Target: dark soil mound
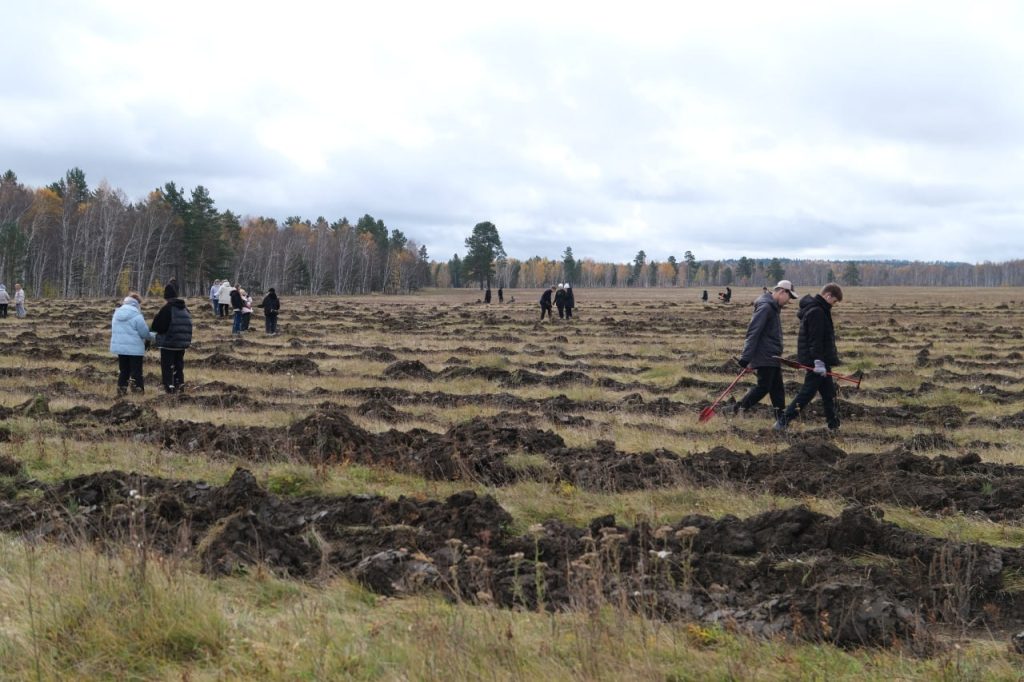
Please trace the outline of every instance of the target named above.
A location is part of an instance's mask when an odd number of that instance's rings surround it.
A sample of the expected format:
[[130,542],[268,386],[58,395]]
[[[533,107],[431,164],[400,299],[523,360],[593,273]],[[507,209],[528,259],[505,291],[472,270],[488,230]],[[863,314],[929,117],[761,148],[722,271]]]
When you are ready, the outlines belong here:
[[931,624],[980,627],[1018,625],[1024,615],[1024,603],[1004,591],[1003,576],[1024,571],[1024,551],[926,537],[885,522],[880,511],[856,506],[833,518],[799,507],[768,512],[744,520],[691,515],[657,529],[643,522],[632,528],[618,526],[612,516],[597,518],[583,529],[548,520],[538,531],[517,538],[508,533],[511,517],[490,497],[463,491],[443,501],[391,500],[371,495],[279,497],[265,491],[248,471],[239,469],[224,487],[113,471],[83,476],[46,486],[41,495],[0,503],[0,530],[66,542],[92,541],[104,545],[143,539],[156,552],[192,557],[211,575],[233,574],[260,563],[281,574],[305,578],[345,571],[374,592],[396,596],[433,588],[465,601],[535,609],[597,608],[604,604],[625,605],[650,617],[720,624],[757,635],[830,642],[844,646],[906,644],[918,652],[929,649]]
[[402,360],[394,363],[385,368],[383,372],[383,376],[389,378],[400,378],[431,379],[435,376],[434,372],[428,368],[421,362],[417,360]]

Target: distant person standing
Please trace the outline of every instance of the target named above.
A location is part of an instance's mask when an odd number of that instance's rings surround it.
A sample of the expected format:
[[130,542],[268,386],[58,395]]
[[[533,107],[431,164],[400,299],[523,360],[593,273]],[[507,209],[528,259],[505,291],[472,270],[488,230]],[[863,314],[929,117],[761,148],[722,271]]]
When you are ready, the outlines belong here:
[[503,288],[499,286],[497,294],[499,304],[504,303]]
[[554,296],[554,303],[558,310],[560,319],[565,319],[565,306],[566,296],[564,284],[560,283],[558,285],[558,289]]
[[252,312],[252,298],[245,290],[240,288],[239,292],[241,296],[243,305],[242,310],[241,331],[249,331]]
[[784,430],[790,422],[797,418],[816,394],[820,394],[828,429],[834,432],[840,428],[840,420],[835,405],[835,387],[829,371],[840,364],[836,346],[834,326],[832,318],[832,308],[843,300],[843,293],[839,285],[830,282],[824,286],[817,296],[806,295],[801,299],[797,316],[800,320],[797,355],[800,363],[813,369],[805,372],[804,384],[775,427],[778,430]]
[[741,367],[753,369],[757,376],[757,384],[749,390],[743,398],[733,406],[733,414],[746,410],[759,402],[767,393],[774,409],[773,422],[782,419],[785,408],[785,390],[781,364],[777,358],[783,354],[783,338],[781,311],[796,295],[790,280],[780,280],[771,293],[764,293],[755,301],[753,314],[748,325],[744,347],[738,360]]
[[273,335],[277,333],[277,324],[278,314],[280,307],[280,302],[275,290],[272,286],[258,307],[264,309],[265,323],[265,333],[268,335]]
[[143,363],[147,343],[156,337],[147,325],[141,310],[141,296],[136,292],[130,292],[113,314],[111,328],[110,352],[117,355],[118,359],[119,374],[117,384],[117,396],[125,396],[132,381],[131,392],[144,393]]
[[213,282],[209,293],[212,309],[215,316],[219,316],[219,300],[218,300],[221,281],[218,279]]
[[484,294],[484,299],[483,299],[485,304],[490,304],[492,299],[492,295],[491,290],[488,285]]
[[552,319],[552,298],[554,290],[554,286],[546,289],[541,296],[539,302],[541,309],[541,318],[542,322],[546,314],[549,320]]
[[707,290],[703,290],[701,298],[702,302],[706,303],[708,300],[708,292]]
[[0,283],[0,320],[8,317],[8,309],[11,299],[4,285]]
[[[162,382],[165,392],[171,394],[182,391],[184,384],[184,352],[191,344],[193,328],[191,315],[186,306],[185,301],[177,297],[177,292],[165,290],[165,304],[156,315],[151,325],[151,329],[155,334],[155,342],[160,351]],[[174,298],[166,298],[168,294],[174,294]]]
[[573,316],[573,310],[575,307],[575,299],[571,283],[566,283],[565,288],[566,295],[565,298],[565,305],[566,319],[571,319]]
[[229,295],[230,303],[233,313],[232,335],[240,335],[241,331],[244,301],[240,292],[240,286],[235,286],[231,291]]
[[218,289],[218,298],[219,312],[218,317],[222,318],[227,317],[231,304],[231,292],[233,289],[229,281],[226,279],[222,281],[219,291]]
[[15,283],[15,294],[14,298],[16,317],[20,319],[26,317],[25,299],[25,293],[20,283]]

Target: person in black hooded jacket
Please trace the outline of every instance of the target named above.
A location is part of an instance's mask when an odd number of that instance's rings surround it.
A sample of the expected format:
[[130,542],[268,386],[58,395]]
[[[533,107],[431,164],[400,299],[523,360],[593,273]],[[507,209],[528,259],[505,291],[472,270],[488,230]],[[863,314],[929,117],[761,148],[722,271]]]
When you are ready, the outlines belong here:
[[755,301],[753,314],[749,323],[743,350],[738,360],[740,366],[754,370],[757,376],[757,384],[749,390],[743,398],[733,406],[733,415],[750,408],[769,395],[776,421],[782,418],[786,407],[784,382],[780,363],[777,358],[783,354],[783,338],[781,318],[781,311],[796,295],[792,282],[788,280],[780,280],[771,293],[765,292]]
[[801,299],[797,315],[800,321],[797,350],[798,362],[813,369],[806,371],[803,386],[775,426],[776,430],[784,430],[790,422],[796,419],[815,394],[820,394],[828,428],[834,431],[839,428],[840,423],[835,404],[835,385],[827,373],[840,364],[836,346],[834,327],[831,311],[834,306],[843,300],[843,293],[839,285],[831,283],[824,286],[819,294],[812,297],[808,295]]
[[155,344],[160,350],[162,381],[165,391],[170,394],[180,392],[184,384],[184,352],[191,344],[193,327],[191,316],[183,299],[177,298],[176,293],[172,291],[165,291],[165,295],[175,293],[174,297],[168,297],[165,304],[156,315],[151,325],[151,330],[156,333]]
[[280,302],[276,292],[275,288],[271,287],[262,301],[257,307],[263,308],[265,319],[265,334],[272,335],[277,333],[277,321],[280,308]]

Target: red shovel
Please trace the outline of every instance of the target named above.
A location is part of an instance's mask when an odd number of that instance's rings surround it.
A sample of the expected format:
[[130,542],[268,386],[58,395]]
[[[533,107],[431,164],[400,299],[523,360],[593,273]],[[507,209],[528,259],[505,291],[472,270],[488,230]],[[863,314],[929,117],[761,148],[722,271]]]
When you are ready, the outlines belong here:
[[[852,383],[858,390],[863,377],[860,371],[852,375],[844,375],[826,371],[826,375],[838,380],[846,381]],[[814,371],[814,368],[795,361],[786,359],[775,355],[773,358],[790,367],[794,368],[803,369],[807,371]]]
[[698,420],[701,423],[708,421],[714,416],[716,407],[733,389],[743,376],[751,371],[745,367],[736,378],[711,405],[703,409],[700,414]]

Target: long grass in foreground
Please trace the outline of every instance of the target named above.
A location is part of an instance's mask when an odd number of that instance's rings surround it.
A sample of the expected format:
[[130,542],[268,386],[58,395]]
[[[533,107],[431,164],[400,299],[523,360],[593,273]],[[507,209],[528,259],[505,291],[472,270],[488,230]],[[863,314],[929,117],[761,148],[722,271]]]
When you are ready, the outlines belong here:
[[546,614],[448,603],[436,596],[392,600],[378,597],[341,578],[316,586],[278,579],[256,568],[248,575],[212,581],[180,565],[156,560],[136,552],[111,557],[89,549],[34,546],[9,538],[0,539],[0,624],[0,679],[63,679],[366,679],[531,680],[540,678],[591,680],[801,679],[858,680],[923,679],[971,680],[1020,679],[1016,662],[1001,644],[974,642],[935,659],[919,660],[898,650],[846,652],[831,646],[750,640],[717,627],[650,621],[609,603],[585,612]]

